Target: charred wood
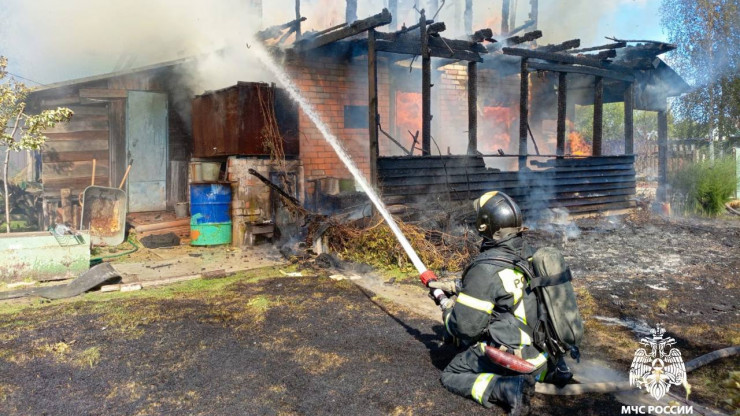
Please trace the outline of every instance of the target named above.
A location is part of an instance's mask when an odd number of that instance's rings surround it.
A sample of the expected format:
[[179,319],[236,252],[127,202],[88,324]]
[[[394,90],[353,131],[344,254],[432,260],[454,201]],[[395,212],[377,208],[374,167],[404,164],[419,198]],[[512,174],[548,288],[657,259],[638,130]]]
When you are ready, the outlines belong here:
[[[422,74],[422,154],[427,155],[431,154],[431,63],[431,57],[430,38],[427,33],[427,27],[423,23],[420,28],[421,42]],[[420,24],[426,21],[425,13],[422,9],[421,14]]]
[[257,33],[256,38],[261,41],[272,39],[282,35],[283,30],[290,28],[294,28],[302,22],[306,20],[305,16],[300,18],[280,25],[276,25],[265,29]]
[[484,41],[487,41],[493,43],[497,42],[493,37],[493,33],[491,29],[482,29],[475,32],[470,36],[470,40],[474,42],[481,43]]
[[537,31],[528,32],[521,36],[515,36],[507,38],[500,42],[491,45],[487,45],[487,51],[492,52],[498,51],[507,46],[512,46],[535,40],[541,38],[543,35],[541,31],[537,30]]
[[297,207],[302,207],[301,203],[297,199],[285,192],[282,188],[275,184],[265,177],[253,169],[249,168],[248,173],[256,177],[266,185],[277,192],[281,196],[292,204]]
[[635,78],[631,75],[620,72],[597,68],[574,65],[567,65],[547,63],[534,61],[530,61],[529,66],[530,70],[560,72],[575,73],[587,75],[599,76],[628,82],[633,82]]
[[543,46],[536,49],[536,51],[549,52],[556,52],[565,51],[569,49],[576,48],[580,46],[580,39],[572,39],[574,40],[569,40],[559,44],[549,45]]
[[609,49],[617,49],[624,48],[627,44],[624,42],[619,42],[597,46],[578,49],[567,51],[570,53],[580,53],[600,50]]
[[614,58],[618,55],[617,54],[616,50],[605,50],[607,51],[603,51],[596,54],[592,54],[578,55],[576,56],[581,56],[585,57],[604,61],[610,59]]
[[633,69],[622,65],[611,63],[606,63],[596,59],[586,57],[569,55],[570,54],[544,52],[519,48],[513,48],[507,47],[503,49],[504,54],[523,57],[521,58],[531,58],[570,64],[575,64],[613,70],[629,74],[633,74]]
[[603,81],[603,77],[595,77],[594,96],[594,108],[593,131],[593,144],[592,148],[593,156],[601,156],[602,154],[603,119],[603,98],[604,94]]
[[446,26],[444,22],[437,22],[433,23],[427,27],[427,34],[431,36],[437,35],[442,32],[446,30]]
[[[477,52],[470,50],[461,50],[452,48],[452,53],[449,48],[441,41],[441,38],[430,38],[429,52],[432,57],[453,59],[455,61],[461,60],[468,61],[482,62],[482,58]],[[376,46],[377,51],[412,55],[421,55],[422,51],[420,39],[413,41],[406,40],[402,41],[392,41],[376,40]],[[438,45],[432,45],[435,41],[439,41]]]
[[334,31],[323,34],[314,38],[297,42],[295,47],[299,50],[306,50],[323,46],[358,34],[371,29],[390,23],[392,19],[390,12],[385,8],[381,13],[362,20],[358,20],[349,25]]

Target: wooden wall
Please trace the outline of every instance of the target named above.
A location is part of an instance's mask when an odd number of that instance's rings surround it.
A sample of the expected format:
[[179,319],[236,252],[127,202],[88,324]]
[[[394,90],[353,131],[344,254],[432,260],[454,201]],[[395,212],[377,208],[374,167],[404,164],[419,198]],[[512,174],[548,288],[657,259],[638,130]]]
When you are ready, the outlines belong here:
[[460,200],[472,200],[489,191],[497,190],[505,192],[516,200],[524,211],[532,212],[546,208],[564,207],[571,213],[587,213],[634,208],[635,181],[634,156],[610,156],[564,159],[551,159],[543,162],[531,161],[532,170],[520,172],[504,172],[487,168],[482,157],[457,156],[403,157],[384,157],[377,160],[382,197],[403,197],[407,202],[422,201],[430,198]]
[[[70,189],[72,202],[92,183],[92,160],[96,158],[95,185],[118,187],[128,164],[126,142],[126,100],[129,91],[150,91],[167,93],[169,100],[169,147],[170,162],[175,161],[178,168],[168,173],[168,207],[172,207],[175,202],[185,200],[182,184],[187,178],[179,178],[188,171],[180,166],[190,158],[191,141],[190,136],[189,115],[183,115],[174,110],[172,103],[175,96],[189,98],[179,90],[175,91],[178,86],[173,80],[173,71],[170,66],[136,73],[132,73],[35,92],[30,95],[30,110],[35,111],[62,106],[72,109],[75,113],[72,120],[47,131],[48,140],[42,150],[42,167],[41,180],[43,184],[45,201],[53,208],[45,208],[48,215],[59,202],[61,189]],[[171,182],[177,184],[177,189],[169,189]]]
[[42,162],[41,180],[44,186],[44,198],[59,198],[60,189],[69,188],[73,196],[79,195],[84,189],[92,183],[92,161],[96,158],[95,185],[110,186],[109,131],[108,103],[106,101],[98,102],[80,98],[80,87],[90,88],[97,85],[83,85],[67,90],[40,101],[40,110],[64,105],[75,112],[71,122],[58,124],[55,128],[45,131],[48,139],[41,152]]

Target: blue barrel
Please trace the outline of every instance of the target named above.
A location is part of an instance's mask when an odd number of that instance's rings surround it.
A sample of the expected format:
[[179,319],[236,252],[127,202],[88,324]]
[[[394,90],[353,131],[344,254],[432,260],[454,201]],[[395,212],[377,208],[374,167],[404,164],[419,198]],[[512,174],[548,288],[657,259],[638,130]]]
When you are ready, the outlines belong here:
[[210,183],[194,183],[190,185],[190,200],[191,218],[196,219],[197,224],[203,224],[226,223],[231,221],[230,214],[230,208],[232,196],[230,184]]

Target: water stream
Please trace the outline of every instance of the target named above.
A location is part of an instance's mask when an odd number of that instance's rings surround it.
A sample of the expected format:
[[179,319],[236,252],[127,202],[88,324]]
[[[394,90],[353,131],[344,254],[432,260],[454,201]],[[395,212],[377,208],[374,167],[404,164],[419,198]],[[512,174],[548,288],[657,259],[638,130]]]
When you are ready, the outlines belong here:
[[259,41],[250,42],[250,50],[278,80],[288,92],[290,96],[301,108],[318,129],[324,138],[331,146],[377,209],[395,235],[420,275],[424,273],[427,269],[388,211],[383,203],[336,137],[321,119],[313,106],[303,97],[298,88]]

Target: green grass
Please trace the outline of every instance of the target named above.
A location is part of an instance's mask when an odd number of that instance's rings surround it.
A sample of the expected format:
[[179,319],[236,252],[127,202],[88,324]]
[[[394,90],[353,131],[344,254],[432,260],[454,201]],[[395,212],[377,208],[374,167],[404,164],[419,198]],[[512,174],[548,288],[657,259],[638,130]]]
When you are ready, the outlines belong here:
[[[217,296],[226,287],[237,282],[257,282],[264,279],[276,277],[283,277],[281,271],[286,272],[296,271],[296,266],[271,266],[238,273],[232,276],[218,279],[197,279],[174,284],[159,288],[128,292],[110,292],[106,293],[92,292],[73,298],[51,302],[43,300],[34,300],[15,302],[0,302],[0,328],[9,327],[16,327],[23,324],[23,319],[13,319],[12,315],[20,316],[21,312],[32,312],[55,306],[60,306],[69,312],[84,307],[90,307],[100,312],[114,312],[115,316],[117,302],[106,302],[111,301],[133,299],[170,299],[197,295],[197,297],[206,298]],[[99,304],[91,306],[92,301]],[[123,315],[120,321],[124,321]]]
[[732,156],[713,161],[705,161],[697,163],[688,164],[670,173],[669,182],[672,188],[676,208],[686,214],[699,214],[709,216],[716,216],[725,211],[724,204],[730,200],[737,187],[737,178],[735,170],[736,161]]

